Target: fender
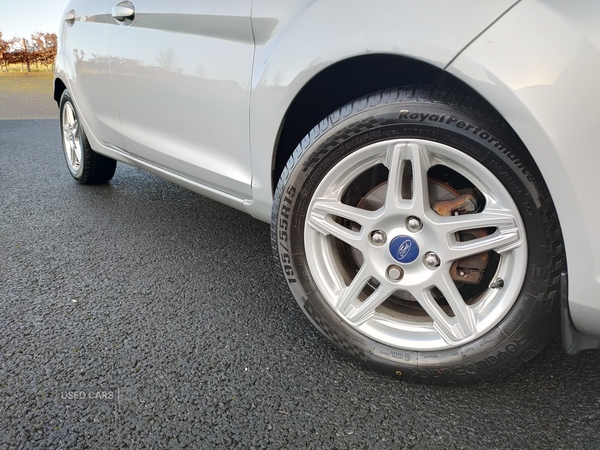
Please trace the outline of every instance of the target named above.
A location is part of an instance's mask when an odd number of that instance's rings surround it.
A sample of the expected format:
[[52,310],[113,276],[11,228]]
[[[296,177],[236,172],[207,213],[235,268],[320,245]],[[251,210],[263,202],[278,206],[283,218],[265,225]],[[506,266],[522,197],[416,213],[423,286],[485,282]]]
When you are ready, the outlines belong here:
[[[276,0],[253,0],[252,19],[256,45],[253,69],[250,115],[251,147],[253,166],[253,202],[248,212],[265,222],[270,220],[272,199],[271,182],[272,163],[279,130],[288,108],[302,87],[322,70],[335,63],[352,57],[374,53],[394,54],[420,60],[442,70],[463,48],[514,4],[515,0],[499,0],[495,2],[428,0],[430,7],[424,8],[423,3],[393,0],[373,2],[366,6],[364,1],[305,0],[293,2],[284,2]],[[461,20],[449,20],[450,16]]]
[[[539,0],[523,0],[508,12],[459,55],[446,70],[473,88],[493,105],[518,134],[534,158],[546,181],[556,207],[564,238],[569,280],[568,285],[569,306],[574,326],[585,335],[600,336],[600,324],[596,319],[600,305],[600,242],[598,238],[600,178],[597,174],[600,161],[597,137],[592,138],[589,130],[598,128],[600,96],[596,80],[589,78],[589,67],[600,68],[600,28],[587,19],[600,12],[600,3],[590,0],[566,3],[550,3]],[[573,149],[587,149],[585,158],[573,158]]]

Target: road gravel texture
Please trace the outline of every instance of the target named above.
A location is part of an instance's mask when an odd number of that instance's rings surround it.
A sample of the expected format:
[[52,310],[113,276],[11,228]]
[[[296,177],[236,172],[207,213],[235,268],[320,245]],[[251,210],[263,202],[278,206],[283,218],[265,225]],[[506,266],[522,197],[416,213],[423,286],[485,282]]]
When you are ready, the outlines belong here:
[[349,360],[313,330],[278,279],[271,259],[268,225],[122,163],[110,185],[92,187],[80,186],[69,176],[60,147],[58,120],[0,120],[0,448],[168,448],[505,449],[600,449],[600,352],[587,351],[571,357],[564,355],[558,340],[524,368],[498,381],[469,387],[447,388],[415,385],[380,375]]

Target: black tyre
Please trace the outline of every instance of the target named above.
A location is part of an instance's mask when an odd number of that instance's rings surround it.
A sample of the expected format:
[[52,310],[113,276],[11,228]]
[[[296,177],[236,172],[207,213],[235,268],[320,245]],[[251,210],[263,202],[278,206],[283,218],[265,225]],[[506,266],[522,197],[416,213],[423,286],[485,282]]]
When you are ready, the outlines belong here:
[[87,138],[79,120],[77,112],[68,90],[65,90],[62,94],[59,105],[60,115],[60,122],[62,133],[62,144],[68,168],[72,176],[81,184],[100,184],[108,182],[114,175],[116,167],[116,161],[103,155],[94,152],[90,146]]
[[546,187],[533,160],[509,126],[485,102],[453,88],[422,86],[376,92],[340,108],[315,127],[296,149],[283,172],[276,190],[272,218],[273,251],[292,293],[304,313],[323,335],[346,354],[381,372],[416,381],[448,384],[485,380],[509,372],[539,353],[558,331],[559,279],[563,263],[562,239],[556,213]]

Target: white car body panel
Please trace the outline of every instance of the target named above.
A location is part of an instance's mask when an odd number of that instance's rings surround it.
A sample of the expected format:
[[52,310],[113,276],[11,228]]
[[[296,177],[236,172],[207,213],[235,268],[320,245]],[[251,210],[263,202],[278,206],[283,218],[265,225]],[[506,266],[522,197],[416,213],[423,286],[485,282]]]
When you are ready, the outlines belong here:
[[[59,50],[56,62],[57,70],[61,70],[62,79],[67,81],[78,108],[85,117],[86,131],[93,129],[95,138],[122,146],[118,113],[113,94],[112,84],[110,78],[110,68],[106,40],[97,39],[97,36],[107,36],[108,18],[105,12],[109,2],[105,0],[93,3],[83,0],[77,0],[70,2],[65,12],[76,9],[77,18],[72,26],[62,25],[59,40]],[[77,49],[72,47],[74,42],[78,43]]]
[[[135,2],[135,19],[131,25],[119,25],[112,19],[108,29],[108,41],[113,89],[121,120],[121,128],[126,150],[130,155],[180,175],[194,182],[200,182],[230,195],[244,199],[251,198],[251,170],[249,144],[249,113],[251,69],[254,47],[250,16],[250,0],[237,0],[223,4],[217,1],[190,2],[183,0],[165,2],[161,0],[145,0]],[[185,11],[185,14],[173,14],[172,11]]]
[[[587,335],[600,336],[600,242],[593,233],[600,223],[596,197],[600,189],[600,178],[596,174],[600,161],[593,131],[599,116],[600,92],[591,74],[600,74],[600,3],[590,0],[566,3],[556,0],[499,0],[487,3],[476,0],[379,1],[369,4],[355,0],[300,0],[292,2],[255,0],[184,2],[134,1],[139,14],[161,14],[178,8],[182,14],[168,14],[152,25],[121,26],[113,22],[109,10],[118,0],[71,0],[65,12],[73,8],[78,18],[73,27],[62,24],[55,73],[71,91],[92,148],[102,154],[139,167],[265,221],[270,221],[273,195],[272,168],[281,125],[292,102],[307,83],[325,69],[342,60],[369,54],[391,54],[412,58],[447,71],[477,91],[497,109],[519,135],[539,166],[556,205],[565,243],[569,281],[569,303],[574,325]],[[124,71],[116,67],[114,57],[140,61]],[[144,51],[129,41],[132,30],[148,44]],[[102,29],[107,41],[93,40],[93,29]],[[185,13],[196,13],[194,24],[181,19]],[[69,47],[71,41],[85,43],[85,49]],[[188,94],[185,106],[179,102],[182,92]],[[112,81],[109,72],[109,51],[113,70]]]
[[600,3],[594,0],[574,2],[523,0],[465,50],[447,70],[476,90],[494,106],[512,126],[533,156],[542,173],[551,193],[561,224],[566,251],[569,282],[569,300],[571,315],[575,326],[586,334],[600,336],[600,323],[598,319],[600,283],[600,240],[597,233],[600,222],[600,210],[598,206],[600,154],[598,140],[594,133],[599,121],[600,90],[597,79],[591,75],[600,73],[600,27],[596,19],[600,16]]

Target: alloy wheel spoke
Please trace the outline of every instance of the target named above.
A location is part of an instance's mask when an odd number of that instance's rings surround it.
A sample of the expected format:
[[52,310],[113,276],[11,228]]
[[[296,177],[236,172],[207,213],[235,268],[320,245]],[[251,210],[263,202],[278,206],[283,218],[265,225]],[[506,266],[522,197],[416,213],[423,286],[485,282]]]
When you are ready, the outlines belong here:
[[513,250],[524,243],[518,228],[499,229],[490,235],[469,241],[459,242],[455,240],[454,242],[449,244],[449,248],[447,260],[452,261],[487,252],[492,250],[500,254]]
[[479,213],[442,217],[436,217],[434,224],[439,233],[450,235],[460,231],[464,231],[472,229],[494,227],[502,229],[512,229],[517,227],[517,222],[515,216],[509,211],[503,210],[499,211],[491,210],[486,210]]
[[[511,250],[522,244],[523,240],[517,221],[514,215],[508,211],[485,211],[480,213],[470,214],[448,217],[436,217],[434,225],[439,236],[445,236],[448,246],[448,250],[444,257],[448,262],[493,250],[499,253]],[[496,228],[494,232],[486,236],[468,241],[459,241],[455,233],[482,228]]]
[[[388,186],[386,200],[388,207],[392,206],[396,209],[409,209],[421,212],[429,208],[429,200],[427,172],[430,166],[429,158],[425,149],[416,144],[410,143],[393,146],[388,152],[386,163],[389,171],[388,180]],[[411,194],[404,198],[402,193],[403,179],[408,163],[412,168],[412,183]]]
[[476,323],[473,311],[469,307],[464,300],[457,288],[449,273],[443,273],[437,287],[443,295],[452,310],[457,321],[458,327],[460,331],[460,335],[464,338],[474,335],[476,331]]
[[66,108],[67,112],[67,120],[69,127],[73,128],[72,127],[72,125],[75,119],[74,116],[74,112],[72,106],[71,107],[68,103]]
[[454,290],[447,286],[445,282],[441,281],[439,286],[435,286],[442,292],[454,314],[454,317],[449,316],[440,306],[434,297],[432,287],[427,288],[414,296],[433,321],[433,327],[447,343],[453,344],[475,334],[476,330],[473,313],[464,302],[458,291],[454,292]]
[[[358,248],[365,235],[365,230],[368,226],[379,213],[358,208],[346,205],[335,199],[329,199],[323,198],[314,203],[309,215],[308,222],[311,227],[322,234],[331,235],[350,245]],[[334,220],[334,217],[339,217],[356,223],[362,227],[358,230],[352,230],[347,228]]]
[[71,162],[74,167],[76,167],[79,163],[80,162],[79,157],[77,150],[76,145],[73,143],[70,148],[71,148]]
[[355,309],[346,316],[348,319],[356,325],[360,325],[372,317],[375,312],[376,308],[380,306],[384,302],[398,289],[386,283],[381,283],[368,298],[363,301],[359,307]]
[[365,299],[361,301],[359,297],[368,283],[374,278],[371,273],[367,264],[363,265],[350,284],[339,293],[336,306],[339,312],[356,325],[361,324],[372,316],[376,308],[384,302],[396,289],[391,286],[387,283],[382,283]]
[[353,305],[358,301],[358,297],[372,277],[370,272],[367,268],[367,264],[363,264],[353,279],[348,286],[342,289],[339,293],[336,304],[336,309],[345,316],[353,309]]
[[404,161],[403,154],[403,150],[406,144],[401,145],[397,145],[390,149],[387,156],[386,165],[388,169],[388,175],[386,199],[386,208],[392,205],[397,208],[404,204],[401,192],[402,185],[403,165]]

